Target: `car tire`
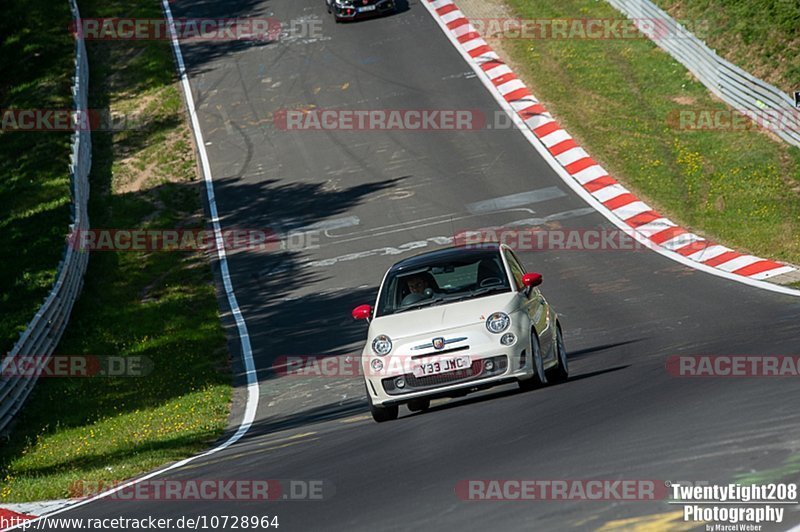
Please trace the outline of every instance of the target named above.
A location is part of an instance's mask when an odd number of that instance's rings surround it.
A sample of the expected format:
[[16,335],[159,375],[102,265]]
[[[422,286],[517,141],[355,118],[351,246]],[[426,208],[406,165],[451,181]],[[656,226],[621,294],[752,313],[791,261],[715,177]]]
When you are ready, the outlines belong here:
[[409,411],[414,412],[423,412],[429,409],[431,403],[430,399],[424,398],[420,399],[415,399],[410,401],[407,405]]
[[371,396],[367,389],[367,396],[371,415],[376,422],[380,423],[397,419],[399,414],[399,405],[394,405],[385,407],[377,406],[373,404]]
[[546,384],[547,380],[543,365],[543,361],[538,337],[533,329],[530,336],[531,354],[531,359],[534,366],[534,374],[529,378],[523,380],[519,380],[518,384],[521,390],[528,391],[538,388]]
[[557,324],[556,341],[557,366],[548,371],[548,381],[555,383],[562,383],[567,381],[569,376],[569,372],[566,348],[564,343],[563,336],[560,324]]

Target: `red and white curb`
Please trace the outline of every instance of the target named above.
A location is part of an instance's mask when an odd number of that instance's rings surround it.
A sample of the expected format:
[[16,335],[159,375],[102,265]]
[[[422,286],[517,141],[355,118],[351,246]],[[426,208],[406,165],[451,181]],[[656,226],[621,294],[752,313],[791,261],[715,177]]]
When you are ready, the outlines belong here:
[[16,512],[6,508],[0,508],[0,531],[6,530],[19,525],[25,521],[35,519],[37,516]]
[[[612,222],[655,250],[678,261],[705,271],[716,270],[725,277],[760,281],[798,270],[790,265],[737,252],[730,248],[710,241],[680,227],[641,201],[612,177],[565,131],[523,83],[490,47],[452,0],[425,0],[422,2],[461,54],[471,65],[502,106],[516,114],[525,126],[520,128],[525,133],[532,132],[538,142],[532,144],[542,153],[542,146],[550,156],[545,158],[568,184]],[[796,290],[767,283],[757,283],[764,288],[787,293],[798,294]]]
[[26,515],[34,518],[42,515],[46,515],[53,512],[72,505],[80,499],[58,499],[54,500],[49,500],[19,503],[6,503],[0,509],[0,513],[4,510]]

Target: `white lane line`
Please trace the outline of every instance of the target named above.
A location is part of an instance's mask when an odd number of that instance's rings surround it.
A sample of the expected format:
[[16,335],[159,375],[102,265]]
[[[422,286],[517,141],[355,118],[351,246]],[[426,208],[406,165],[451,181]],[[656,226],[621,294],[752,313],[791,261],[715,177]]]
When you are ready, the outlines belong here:
[[259,389],[248,331],[234,292],[227,261],[224,242],[215,199],[211,169],[184,62],[177,37],[173,18],[169,5],[169,0],[162,0],[162,7],[166,16],[171,38],[171,42],[178,66],[178,71],[201,161],[214,234],[223,283],[229,305],[237,326],[247,382],[247,401],[243,418],[236,432],[220,444],[200,454],[179,461],[135,479],[121,484],[114,488],[26,522],[25,528],[30,527],[33,523],[54,515],[82,506],[106,497],[121,490],[164,473],[181,467],[189,463],[214,454],[227,448],[239,440],[250,428],[255,418],[259,395]]
[[349,216],[340,218],[325,220],[305,225],[298,223],[291,223],[277,224],[276,228],[280,230],[278,236],[282,239],[286,239],[293,235],[313,233],[321,233],[330,239],[336,236],[329,233],[333,230],[357,226],[360,225],[360,218],[356,216]]
[[[329,244],[323,244],[319,247],[324,247],[332,245],[339,245],[343,243],[390,234],[407,231],[411,229],[416,229],[478,217],[484,213],[476,214],[457,215],[453,214],[443,215],[417,220],[406,222],[370,229],[360,232],[349,233],[344,235],[332,235],[337,240]],[[502,212],[510,212],[521,211],[533,215],[535,211],[525,208],[518,208],[516,209],[506,209]]]
[[486,214],[549,200],[566,196],[566,193],[557,187],[553,186],[526,192],[518,193],[472,203],[466,206],[468,211],[473,214]]
[[[396,255],[423,248],[433,245],[453,245],[454,236],[434,236],[421,240],[407,242],[398,246],[384,246],[368,250],[346,254],[335,257],[302,263],[300,267],[327,267],[342,262],[347,262],[374,256]],[[539,218],[529,218],[505,224],[499,227],[504,228],[530,226],[538,226],[550,222],[583,216],[597,213],[594,209],[587,207],[557,213]],[[287,268],[280,268],[270,271],[275,274]],[[481,228],[487,230],[496,228]]]
[[356,216],[350,216],[346,217],[321,221],[301,227],[300,231],[306,232],[313,231],[327,231],[341,228],[357,226],[360,224],[360,218]]
[[304,225],[300,222],[289,222],[276,225],[286,232],[302,233],[314,231],[322,232],[337,229],[356,226],[360,225],[360,218],[357,216],[349,216],[345,217],[326,220]]
[[590,207],[584,207],[586,208],[575,209],[552,214],[541,218],[529,218],[505,224],[504,227],[537,226],[552,222],[588,215],[596,213],[594,209]]
[[213,178],[202,132],[176,30],[173,17],[168,0],[162,0],[162,6],[167,18],[173,50],[178,64],[179,75],[200,156],[212,224],[214,231],[223,284],[231,311],[235,320],[240,340],[241,354],[245,368],[245,374],[247,381],[247,401],[243,418],[236,432],[221,444],[203,453],[183,460],[148,475],[153,476],[179,467],[185,464],[221,451],[235,443],[249,430],[256,416],[259,393],[259,389],[248,329],[237,300],[230,274],[215,196]]
[[[447,215],[447,218],[436,217],[390,225],[385,228],[391,228],[398,226],[403,226],[396,229],[391,229],[375,232],[376,230],[383,229],[384,227],[371,229],[364,232],[369,234],[353,233],[362,235],[346,239],[338,240],[330,244],[323,244],[319,247],[327,247],[333,245],[339,245],[342,243],[407,231],[411,229],[416,229],[453,222],[476,217],[480,215],[463,215],[459,216]],[[589,207],[559,212],[543,217],[534,218],[534,217],[524,219],[494,227],[517,227],[525,225],[539,225],[553,221],[561,220],[593,213],[595,210]],[[521,209],[509,209],[503,212],[509,212],[522,211],[533,215],[535,212],[529,209],[519,208]],[[465,228],[454,228],[455,233]],[[437,220],[427,223],[420,223],[428,220]]]
[[342,238],[379,232],[400,227],[404,227],[425,222],[437,220],[443,221],[447,221],[459,215],[457,213],[449,213],[415,220],[380,226],[373,228],[365,229],[361,231],[346,233],[332,236],[335,238]]
[[424,248],[432,244],[440,246],[452,244],[454,240],[454,236],[435,236],[422,240],[408,242],[395,247],[391,246],[386,246],[358,252],[351,253],[327,259],[312,261],[302,264],[303,267],[327,267],[342,262],[352,261],[374,256],[379,256],[396,255]]

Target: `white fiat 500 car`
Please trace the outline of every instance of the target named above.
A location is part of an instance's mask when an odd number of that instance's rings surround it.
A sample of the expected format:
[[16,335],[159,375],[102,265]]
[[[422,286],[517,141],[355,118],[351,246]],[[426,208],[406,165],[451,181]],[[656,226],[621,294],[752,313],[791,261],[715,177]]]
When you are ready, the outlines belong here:
[[375,307],[361,304],[352,311],[353,318],[369,321],[368,337],[361,358],[366,384],[366,390],[373,418],[378,422],[397,419],[400,404],[406,404],[411,411],[427,410],[432,398],[461,396],[473,391],[516,381],[522,389],[531,389],[548,382],[566,381],[568,374],[567,356],[557,315],[537,287],[543,281],[539,273],[527,273],[511,249],[503,245],[491,244],[477,248],[455,247],[426,253],[398,262],[385,273]]

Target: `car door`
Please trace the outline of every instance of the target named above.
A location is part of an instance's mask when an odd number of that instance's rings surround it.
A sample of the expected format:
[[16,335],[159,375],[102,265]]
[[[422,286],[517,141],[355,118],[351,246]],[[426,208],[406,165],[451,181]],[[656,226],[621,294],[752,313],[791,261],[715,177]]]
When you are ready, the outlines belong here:
[[524,305],[537,332],[539,337],[541,351],[545,362],[555,358],[555,353],[553,349],[553,341],[552,326],[550,318],[549,306],[538,287],[533,287],[526,296],[522,282],[522,276],[527,272],[511,249],[504,249],[504,255],[511,271],[516,287],[524,301]]

